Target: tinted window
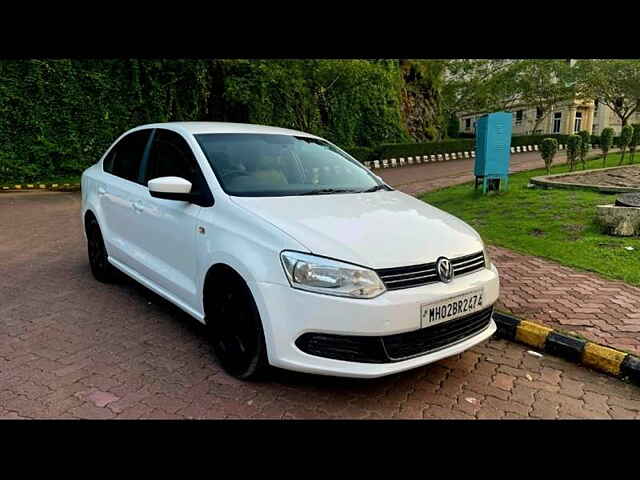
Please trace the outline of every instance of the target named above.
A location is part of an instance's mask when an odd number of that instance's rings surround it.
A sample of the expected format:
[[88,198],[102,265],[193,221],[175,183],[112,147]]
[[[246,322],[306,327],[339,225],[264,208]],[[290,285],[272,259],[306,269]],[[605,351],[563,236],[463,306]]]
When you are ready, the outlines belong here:
[[112,174],[137,183],[139,174],[140,165],[149,136],[151,130],[140,130],[132,133],[123,138],[109,153],[105,159],[103,165],[104,170]]
[[316,193],[321,194],[359,192],[374,189],[381,183],[361,165],[328,143],[319,139],[273,134],[200,134],[195,136],[224,190],[231,195],[244,196],[278,196],[308,194]]
[[162,129],[157,129],[149,154],[148,165],[146,172],[144,184],[146,185],[149,180],[156,178],[170,176],[174,176],[183,178],[195,185],[198,169],[197,162],[190,147],[184,138],[175,132]]

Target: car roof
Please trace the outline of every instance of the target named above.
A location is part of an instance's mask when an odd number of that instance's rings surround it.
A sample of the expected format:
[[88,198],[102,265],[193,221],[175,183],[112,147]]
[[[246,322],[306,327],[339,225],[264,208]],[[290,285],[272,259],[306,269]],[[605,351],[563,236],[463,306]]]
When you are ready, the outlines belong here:
[[243,133],[266,134],[276,134],[302,136],[316,138],[320,138],[311,134],[295,130],[269,126],[250,124],[226,122],[167,122],[163,123],[158,123],[142,125],[135,129],[148,128],[170,128],[193,134],[222,133]]

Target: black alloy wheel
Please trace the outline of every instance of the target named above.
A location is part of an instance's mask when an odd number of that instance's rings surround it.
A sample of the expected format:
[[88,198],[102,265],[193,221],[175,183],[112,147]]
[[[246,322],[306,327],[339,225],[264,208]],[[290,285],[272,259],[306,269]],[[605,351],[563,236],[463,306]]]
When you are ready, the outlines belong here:
[[218,282],[208,295],[207,324],[214,353],[223,369],[229,374],[239,379],[246,380],[255,380],[261,378],[267,370],[268,364],[262,323],[254,300],[249,289],[240,278],[231,279],[227,278],[222,282]]
[[95,218],[91,218],[87,227],[88,252],[89,262],[93,276],[100,282],[107,283],[114,281],[116,277],[116,269],[108,261],[108,257],[99,225]]

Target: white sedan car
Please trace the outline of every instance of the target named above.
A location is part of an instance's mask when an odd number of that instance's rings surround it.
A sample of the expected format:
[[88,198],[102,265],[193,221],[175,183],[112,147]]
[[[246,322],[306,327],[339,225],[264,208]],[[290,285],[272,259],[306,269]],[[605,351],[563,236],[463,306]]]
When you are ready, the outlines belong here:
[[82,177],[82,215],[91,269],[98,281],[112,281],[117,269],[160,295],[206,325],[215,354],[225,371],[241,379],[257,378],[269,365],[310,373],[355,377],[376,377],[415,368],[461,352],[490,337],[497,330],[491,314],[499,293],[499,278],[478,234],[463,221],[390,187],[352,157],[326,140],[303,132],[256,125],[207,122],[178,122],[143,125],[124,133]]

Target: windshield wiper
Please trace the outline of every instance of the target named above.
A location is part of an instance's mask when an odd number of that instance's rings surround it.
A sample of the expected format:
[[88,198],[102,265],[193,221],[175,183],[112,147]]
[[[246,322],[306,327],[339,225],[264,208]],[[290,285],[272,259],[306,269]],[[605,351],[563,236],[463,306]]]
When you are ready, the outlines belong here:
[[388,190],[388,188],[386,185],[382,184],[378,185],[376,185],[366,190],[360,191],[363,193],[374,192],[380,190]]
[[321,195],[325,194],[344,193],[361,193],[361,190],[347,189],[342,189],[326,188],[324,189],[319,189],[313,190],[306,192],[298,194],[301,195]]

